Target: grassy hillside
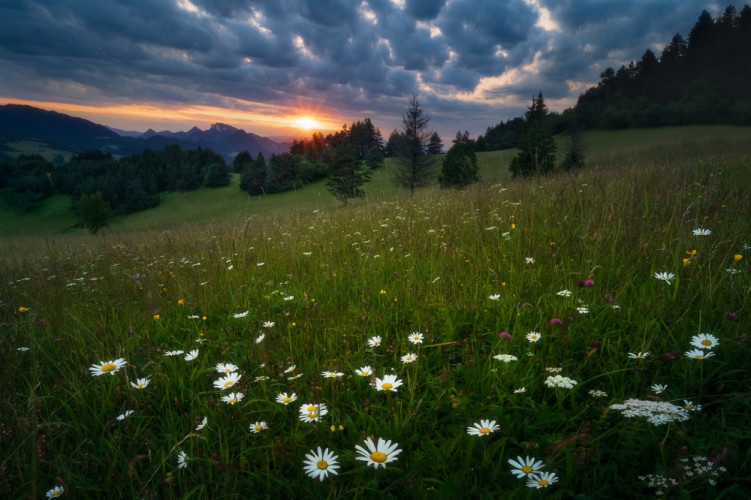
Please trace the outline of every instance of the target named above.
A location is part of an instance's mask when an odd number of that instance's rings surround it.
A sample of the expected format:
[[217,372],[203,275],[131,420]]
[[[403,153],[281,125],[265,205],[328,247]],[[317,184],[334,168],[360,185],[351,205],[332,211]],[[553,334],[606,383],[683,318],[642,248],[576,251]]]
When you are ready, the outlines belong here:
[[[705,128],[688,140],[678,129],[589,135],[591,166],[580,172],[509,182],[504,164],[511,152],[483,155],[483,183],[464,190],[421,189],[412,198],[388,185],[388,167],[376,175],[368,199],[341,209],[319,184],[296,192],[250,200],[233,187],[171,196],[156,210],[121,220],[105,237],[5,238],[0,246],[0,367],[0,498],[39,498],[57,484],[72,498],[294,498],[338,499],[443,498],[548,499],[653,498],[751,498],[751,399],[748,325],[751,312],[749,137],[731,137],[735,130]],[[200,223],[183,224],[187,216],[199,217]]]
[[[325,182],[318,182],[297,191],[259,197],[249,197],[236,186],[240,179],[235,174],[231,187],[215,189],[200,189],[193,192],[164,194],[160,205],[153,209],[114,219],[108,228],[109,232],[156,230],[178,227],[184,224],[200,224],[215,221],[231,221],[242,223],[250,218],[311,213],[316,210],[335,209],[339,203],[325,190]],[[751,127],[713,126],[691,126],[683,127],[613,131],[591,131],[584,134],[588,166],[596,166],[620,164],[626,165],[638,161],[661,161],[699,156],[718,159],[728,155],[751,157]],[[74,228],[75,218],[71,212],[69,199],[54,196],[37,211],[29,214],[19,214],[6,209],[0,210],[0,237],[50,236],[82,233],[80,229]],[[508,168],[515,151],[496,151],[478,154],[481,180],[487,184],[506,183],[511,179]],[[388,200],[405,198],[405,193],[392,184],[392,164],[387,160],[385,167],[377,171],[365,189],[369,200]],[[558,139],[560,158],[565,150],[566,138],[562,135]]]

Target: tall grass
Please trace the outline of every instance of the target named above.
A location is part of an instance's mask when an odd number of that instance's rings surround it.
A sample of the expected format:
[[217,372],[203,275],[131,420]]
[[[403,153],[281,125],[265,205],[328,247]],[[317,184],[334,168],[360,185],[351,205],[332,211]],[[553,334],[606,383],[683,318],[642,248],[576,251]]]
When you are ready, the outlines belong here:
[[[86,237],[5,241],[0,258],[1,438],[0,497],[39,497],[56,484],[74,497],[179,498],[301,498],[469,497],[484,498],[652,497],[656,492],[640,476],[665,474],[679,483],[665,494],[688,498],[746,498],[751,490],[748,331],[751,296],[747,264],[749,243],[748,141],[714,147],[710,144],[603,153],[590,157],[591,167],[579,173],[513,182],[500,178],[460,191],[421,190],[414,198],[385,194],[349,208],[332,207],[280,216],[250,217],[202,226]],[[685,421],[658,426],[609,408],[631,398],[702,406]],[[385,470],[365,466],[354,450],[369,436],[397,441],[402,452]],[[513,476],[508,460],[526,456],[541,460],[558,481],[539,491]],[[320,482],[305,476],[304,456],[320,446],[339,455],[340,471]],[[220,361],[238,364],[243,379],[227,392],[213,387]],[[691,339],[704,331],[720,339],[705,360],[688,359]],[[396,392],[375,391],[371,378],[354,374],[368,364],[378,378],[393,373],[404,383]],[[330,411],[317,423],[301,422],[297,410],[302,403],[325,403]],[[90,365],[123,357],[128,365],[113,375],[91,376]],[[717,467],[689,477],[683,458],[706,456]],[[493,419],[501,429],[480,438],[465,431],[482,419]],[[577,382],[571,390],[546,386],[552,368]],[[201,351],[194,361],[164,355],[166,350]],[[287,407],[274,401],[279,392],[295,392],[299,398]],[[236,406],[220,401],[231,390],[246,395]],[[149,376],[151,384],[139,391],[128,383]],[[249,424],[266,421],[270,429],[252,434]],[[421,345],[408,342],[411,331],[425,334]],[[676,275],[670,284],[653,277],[662,271]],[[178,452],[187,453],[187,467],[178,468]],[[400,361],[409,351],[418,355],[413,364]],[[323,378],[324,369],[343,373],[343,377]],[[517,357],[509,363],[493,358],[500,353]],[[367,347],[373,336],[382,337],[381,347]],[[652,384],[667,384],[666,392],[654,394]],[[537,343],[526,340],[529,331],[542,334]],[[709,236],[693,236],[696,228],[711,229]],[[194,430],[206,415],[207,427]],[[642,360],[628,355],[649,352]]]

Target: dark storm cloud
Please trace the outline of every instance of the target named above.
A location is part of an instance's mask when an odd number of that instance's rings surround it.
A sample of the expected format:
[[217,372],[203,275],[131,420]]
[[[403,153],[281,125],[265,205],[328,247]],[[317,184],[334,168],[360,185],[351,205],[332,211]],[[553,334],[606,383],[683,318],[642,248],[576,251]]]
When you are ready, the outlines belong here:
[[406,0],[406,11],[413,17],[420,20],[431,20],[436,18],[446,3],[446,0]]
[[[400,3],[390,0],[180,0],[155,2],[151,0],[16,0],[0,4],[0,97],[77,102],[164,102],[191,104],[226,105],[234,99],[270,104],[286,104],[298,98],[323,99],[331,110],[359,119],[366,112],[397,126],[411,94],[418,93],[434,118],[433,127],[454,127],[458,121],[475,125],[480,129],[524,112],[531,95],[541,89],[550,99],[575,99],[585,83],[596,83],[602,70],[638,59],[647,47],[661,47],[678,31],[686,36],[705,4],[697,0],[624,0],[612,3],[599,0],[406,0]],[[549,24],[542,23],[540,6],[550,12]]]

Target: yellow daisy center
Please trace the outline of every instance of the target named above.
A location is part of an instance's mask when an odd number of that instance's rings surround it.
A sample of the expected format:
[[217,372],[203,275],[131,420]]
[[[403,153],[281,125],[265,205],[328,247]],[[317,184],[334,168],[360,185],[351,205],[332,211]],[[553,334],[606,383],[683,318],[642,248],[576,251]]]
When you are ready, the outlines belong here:
[[316,405],[312,405],[307,408],[308,413],[309,412],[315,412],[318,408],[318,406]]
[[311,411],[313,412],[309,412],[309,416],[312,420],[313,419],[318,417],[318,412],[316,411]]
[[533,470],[530,466],[526,465],[521,468],[521,471],[525,473],[525,474],[529,474],[534,471]]
[[406,360],[411,361],[413,358],[410,356],[406,357]]
[[143,388],[145,385],[143,383],[139,383],[138,386],[138,388]]
[[486,434],[490,432],[490,429],[486,427],[484,427],[479,430],[479,432],[482,434]]
[[377,451],[370,454],[370,458],[375,462],[379,463],[383,463],[386,461],[387,457],[384,453]]
[[63,493],[59,490],[55,490],[51,495],[51,497],[57,497],[61,495]]
[[322,460],[321,460],[317,462],[317,466],[320,470],[324,470],[328,468],[328,464],[326,461]]
[[225,368],[225,373],[231,373],[231,370],[229,368]]
[[101,370],[104,372],[108,372],[112,371],[116,369],[116,365],[113,363],[107,363],[103,365],[102,364]]
[[226,382],[225,381],[224,387],[227,388],[232,386],[234,382],[230,380]]
[[698,354],[694,357],[697,359],[701,359],[705,356],[702,354]]
[[362,371],[362,376],[366,376],[370,375],[370,372],[366,371]]
[[237,399],[235,398],[231,399],[230,398],[230,403],[233,404],[235,404],[237,401]]
[[261,425],[256,425],[255,428],[256,431],[261,431],[263,428],[263,426]]
[[705,346],[710,346],[712,343],[712,341],[707,339],[701,341],[701,344]]
[[284,397],[283,400],[284,403],[288,403],[291,402],[291,398],[289,397]]
[[685,404],[684,409],[689,411],[692,410],[693,407],[690,405],[686,405]]
[[382,384],[382,387],[387,390],[392,388],[394,386],[390,383],[386,382]]
[[546,486],[550,484],[549,483],[547,480],[541,479],[543,480],[538,481],[538,485],[542,486]]

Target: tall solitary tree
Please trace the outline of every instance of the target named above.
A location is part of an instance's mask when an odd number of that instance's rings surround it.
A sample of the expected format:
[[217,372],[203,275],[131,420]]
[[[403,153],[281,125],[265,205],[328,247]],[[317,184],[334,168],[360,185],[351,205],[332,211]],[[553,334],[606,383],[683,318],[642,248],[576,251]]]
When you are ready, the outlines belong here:
[[546,105],[541,90],[537,97],[533,98],[531,107],[525,114],[525,122],[523,131],[518,144],[519,153],[512,161],[510,167],[513,177],[522,176],[529,176],[549,173],[554,169],[555,165],[556,144],[554,139]]
[[428,130],[429,116],[424,113],[416,96],[412,95],[407,113],[402,115],[403,123],[403,129],[400,140],[395,141],[395,156],[396,170],[394,178],[397,185],[408,188],[413,196],[416,188],[426,186],[430,180],[437,155],[427,155],[430,139],[432,132]]
[[107,225],[112,215],[112,211],[109,204],[104,199],[101,192],[98,191],[93,193],[88,193],[82,194],[75,206],[78,216],[80,224],[94,234]]

